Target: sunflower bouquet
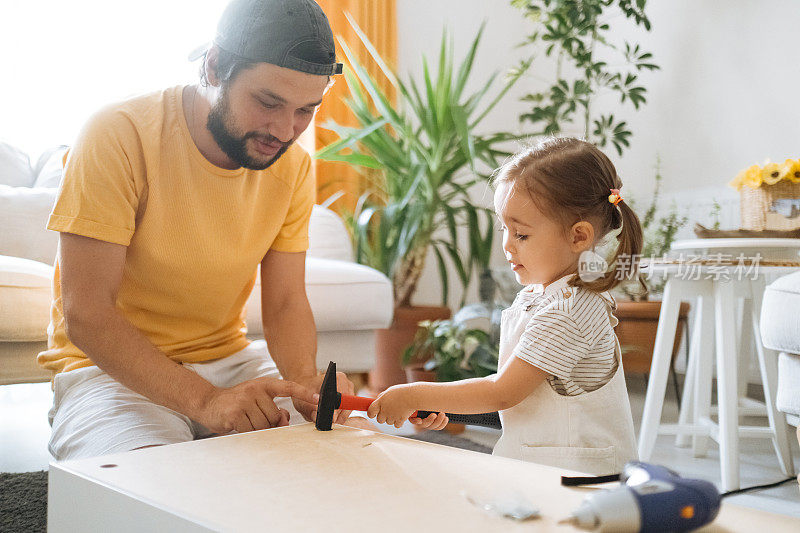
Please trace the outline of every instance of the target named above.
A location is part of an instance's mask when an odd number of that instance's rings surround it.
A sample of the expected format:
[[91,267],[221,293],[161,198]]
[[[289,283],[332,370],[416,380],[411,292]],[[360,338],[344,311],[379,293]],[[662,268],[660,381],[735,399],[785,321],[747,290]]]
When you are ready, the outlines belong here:
[[782,163],[766,162],[763,166],[753,165],[741,171],[729,184],[740,192],[741,196],[740,208],[742,228],[748,230],[762,231],[767,230],[792,230],[800,228],[800,159],[787,159]]
[[782,163],[778,163],[766,162],[763,166],[753,165],[741,171],[729,184],[731,186],[740,191],[744,185],[751,188],[756,188],[760,187],[764,184],[769,185],[774,185],[784,180],[793,183],[800,183],[800,159],[787,159]]

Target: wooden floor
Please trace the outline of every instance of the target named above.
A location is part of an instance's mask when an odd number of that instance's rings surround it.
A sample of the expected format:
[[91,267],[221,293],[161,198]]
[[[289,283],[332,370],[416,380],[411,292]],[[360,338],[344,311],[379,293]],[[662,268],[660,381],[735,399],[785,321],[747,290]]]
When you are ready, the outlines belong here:
[[[47,412],[53,399],[49,384],[0,386],[0,472],[22,472],[46,469],[51,458],[47,450],[49,431]],[[703,478],[719,484],[718,448],[713,444],[709,447],[709,455],[704,458],[693,458],[690,449],[674,447],[674,437],[659,436],[651,462],[665,465],[684,475]],[[782,478],[771,443],[764,439],[742,439],[741,444],[741,476],[742,486],[768,483]],[[730,501],[741,505],[800,517],[800,492],[796,483],[789,483],[778,488],[732,497]],[[637,432],[644,401],[644,381],[640,378],[634,377],[627,380]],[[478,428],[470,428],[461,436],[491,447],[500,435],[497,431]],[[664,422],[677,421],[677,405],[670,386],[663,417]],[[800,448],[793,438],[793,453],[796,465],[800,466]],[[411,428],[392,429],[392,434],[414,432]],[[765,423],[765,419],[756,419],[756,423]],[[747,419],[746,424],[755,423]]]

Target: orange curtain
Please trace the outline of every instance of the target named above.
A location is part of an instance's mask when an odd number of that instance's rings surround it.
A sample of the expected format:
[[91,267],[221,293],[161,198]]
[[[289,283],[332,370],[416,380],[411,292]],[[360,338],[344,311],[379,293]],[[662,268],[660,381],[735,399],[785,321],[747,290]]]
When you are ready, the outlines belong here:
[[[397,49],[395,0],[317,0],[328,18],[337,42],[337,56],[342,63],[348,64],[337,40],[342,39],[356,55],[369,72],[371,77],[379,83],[391,101],[395,101],[395,91],[368,53],[345,16],[348,12],[376,48],[379,54],[392,69],[396,67]],[[321,203],[340,190],[345,194],[334,204],[332,208],[353,210],[359,195],[363,192],[362,180],[358,170],[345,163],[321,161],[314,161],[317,184],[317,201]],[[354,126],[356,122],[344,100],[350,95],[343,76],[337,76],[334,84],[328,92],[315,117],[314,138],[317,149],[337,140],[337,134],[319,127],[330,119],[341,125]]]

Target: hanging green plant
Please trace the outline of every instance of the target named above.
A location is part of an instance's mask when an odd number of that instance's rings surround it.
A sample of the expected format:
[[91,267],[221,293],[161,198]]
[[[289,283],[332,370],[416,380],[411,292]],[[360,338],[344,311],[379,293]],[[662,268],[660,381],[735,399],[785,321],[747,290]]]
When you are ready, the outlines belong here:
[[[512,5],[522,10],[536,28],[522,45],[538,51],[542,49],[547,57],[554,57],[557,62],[557,75],[550,87],[538,92],[526,94],[522,100],[531,104],[531,108],[520,116],[520,122],[528,122],[541,129],[541,134],[552,135],[560,133],[567,127],[581,128],[585,139],[600,147],[613,146],[620,156],[630,145],[631,129],[616,113],[599,111],[596,107],[596,99],[600,94],[610,92],[618,95],[621,104],[631,104],[637,111],[646,101],[646,88],[640,84],[639,74],[643,71],[659,70],[651,53],[642,50],[639,44],[627,42],[619,43],[613,41],[611,26],[607,21],[619,13],[649,31],[651,26],[645,12],[646,0],[511,0]],[[617,68],[602,59],[609,51],[620,58],[612,63],[624,65]],[[576,73],[571,77],[564,76],[565,72]]]

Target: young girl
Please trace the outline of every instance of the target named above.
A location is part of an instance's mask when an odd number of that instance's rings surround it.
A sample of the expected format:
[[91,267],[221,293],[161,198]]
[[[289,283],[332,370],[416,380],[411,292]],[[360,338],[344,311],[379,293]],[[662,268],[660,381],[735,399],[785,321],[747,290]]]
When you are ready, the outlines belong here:
[[[607,291],[635,274],[642,243],[642,230],[637,216],[618,194],[622,184],[610,160],[592,144],[571,138],[553,138],[517,155],[500,169],[495,180],[494,206],[502,227],[504,253],[519,283],[526,285],[503,315],[498,373],[489,377],[446,383],[417,383],[395,386],[382,393],[370,407],[367,415],[399,427],[416,409],[458,413],[500,412],[504,432],[494,449],[494,454],[594,474],[618,473],[627,461],[636,459],[634,431],[618,343],[613,328],[618,322],[612,314],[616,304]],[[592,251],[605,235],[617,231],[617,243],[611,266],[604,272],[578,271],[582,252]],[[435,428],[441,428],[445,419],[440,412]]]

